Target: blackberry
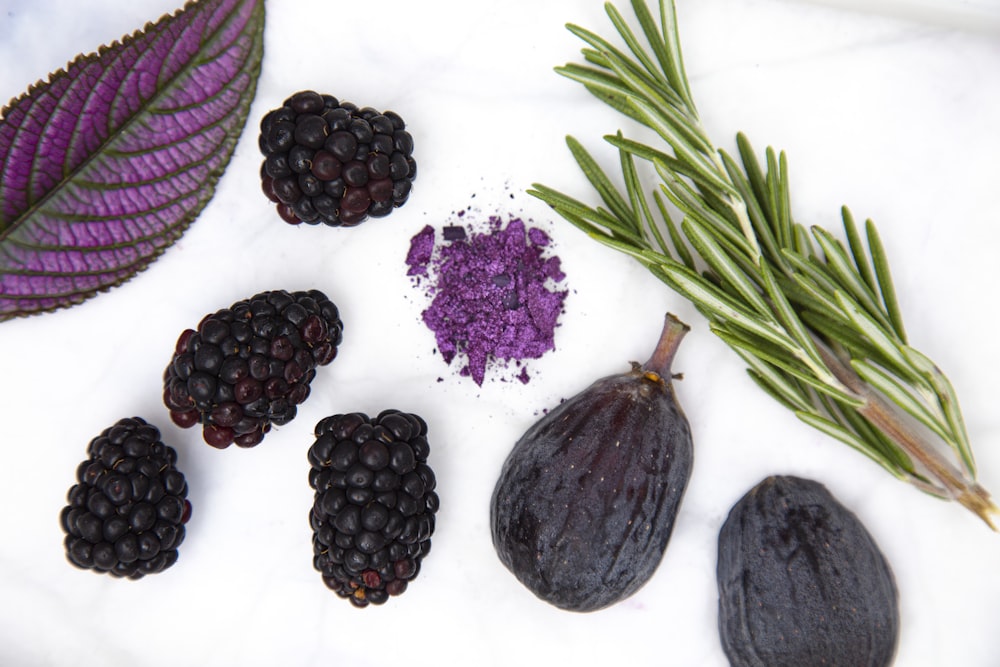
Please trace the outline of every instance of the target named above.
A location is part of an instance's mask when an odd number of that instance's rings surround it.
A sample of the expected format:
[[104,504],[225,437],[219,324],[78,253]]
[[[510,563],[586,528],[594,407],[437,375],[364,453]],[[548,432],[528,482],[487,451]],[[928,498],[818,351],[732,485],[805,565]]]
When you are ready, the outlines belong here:
[[316,368],[330,363],[335,357],[342,338],[342,325],[337,307],[319,290],[290,292],[279,290],[261,293],[204,317],[196,330],[186,329],[178,339],[171,362],[165,369],[163,400],[174,423],[185,428],[202,423],[204,441],[219,449],[234,444],[241,447],[251,447],[260,443],[272,424],[283,425],[294,419],[299,405],[308,397]]
[[313,532],[314,565],[329,588],[358,607],[382,604],[391,596],[401,595],[419,572],[422,560],[429,552],[438,504],[435,475],[427,463],[429,448],[426,424],[418,415],[387,409],[373,419],[362,413],[338,414],[321,420],[315,430],[316,439],[307,454],[311,467],[309,482],[315,493],[310,519]]
[[135,579],[167,569],[177,561],[179,547],[185,536],[185,524],[191,515],[191,506],[187,498],[188,489],[184,475],[176,469],[177,455],[175,450],[161,441],[159,429],[140,418],[134,417],[120,420],[91,441],[88,447],[88,458],[77,467],[77,482],[67,493],[68,505],[63,508],[60,518],[66,536],[64,542],[67,558],[75,566],[120,577]]
[[259,148],[265,159],[261,167],[262,191],[275,205],[281,217],[291,224],[322,224],[347,227],[359,224],[369,217],[381,217],[407,202],[416,173],[416,163],[413,157],[413,138],[399,115],[391,111],[381,113],[370,107],[360,108],[349,102],[340,102],[332,96],[301,90],[285,100],[282,106],[265,114],[260,125]]

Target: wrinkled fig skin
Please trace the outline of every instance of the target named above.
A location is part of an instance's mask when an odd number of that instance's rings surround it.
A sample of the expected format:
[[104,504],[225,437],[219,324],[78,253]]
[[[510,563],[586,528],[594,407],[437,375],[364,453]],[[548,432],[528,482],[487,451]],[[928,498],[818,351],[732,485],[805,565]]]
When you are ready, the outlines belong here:
[[631,372],[598,380],[586,390],[558,406],[526,432],[508,456],[491,500],[492,539],[501,561],[530,590],[540,598],[562,609],[581,612],[600,610],[633,594],[650,578],[663,557],[690,473],[693,455],[689,424],[677,403],[668,372],[661,376],[635,364]]
[[858,519],[817,482],[789,476],[767,477],[734,506],[720,533],[718,566],[719,626],[723,649],[733,667],[884,667],[892,663],[898,641],[899,623],[897,589],[890,568],[875,542]]

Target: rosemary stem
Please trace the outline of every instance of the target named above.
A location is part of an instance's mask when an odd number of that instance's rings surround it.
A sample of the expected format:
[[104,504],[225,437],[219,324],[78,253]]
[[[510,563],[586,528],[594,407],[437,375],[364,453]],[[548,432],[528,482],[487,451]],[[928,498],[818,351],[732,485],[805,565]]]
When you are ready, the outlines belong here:
[[[606,7],[636,61],[593,33],[571,26],[592,48],[584,49],[585,66],[569,65],[557,71],[584,85],[613,108],[655,132],[666,145],[653,147],[626,138],[622,132],[605,138],[619,149],[626,187],[623,195],[579,143],[568,137],[571,152],[605,205],[596,209],[541,185],[531,192],[593,238],[636,259],[674,290],[689,299],[710,322],[710,328],[749,362],[760,385],[808,423],[866,453],[897,477],[934,496],[956,500],[996,530],[993,520],[1000,510],[976,480],[973,458],[953,387],[931,360],[907,346],[885,252],[872,222],[866,223],[867,249],[849,212],[843,209],[848,248],[823,228],[802,226],[792,219],[786,158],[768,147],[764,169],[744,135],[736,135],[741,164],[713,145],[696,109],[682,62],[674,0],[660,0],[660,27],[655,26],[644,0],[632,0],[633,8],[654,53],[645,53],[614,7]],[[669,373],[669,364],[683,331],[667,323],[660,346],[646,365],[653,372]],[[656,220],[643,196],[644,187],[633,163],[635,157],[649,162],[661,179],[653,195],[661,220]],[[666,207],[666,199],[678,209],[677,223]],[[946,445],[958,452],[958,460],[949,459]],[[675,254],[657,225],[662,223]]]
[[1000,509],[993,503],[988,492],[977,483],[968,481],[958,468],[954,466],[937,452],[928,441],[903,422],[889,403],[869,390],[866,404],[857,411],[922,465],[924,469],[944,486],[949,496],[976,514],[991,528],[996,531],[997,527],[992,520],[992,515],[1000,514]]
[[[753,229],[746,202],[742,199],[733,195],[729,195],[730,205],[736,216],[743,234],[746,239],[751,245],[754,251],[754,255],[750,258],[756,266],[760,266],[762,259],[762,254],[757,236]],[[723,171],[720,163],[720,175],[725,175],[725,171]]]
[[994,503],[985,489],[974,481],[970,482],[962,472],[939,453],[932,443],[901,418],[898,411],[842,361],[821,341],[816,339],[816,347],[823,361],[840,382],[865,402],[856,411],[917,462],[935,480],[940,483],[942,489],[947,495],[975,513],[993,530],[998,530],[992,519],[992,515],[1000,514],[1000,509]]

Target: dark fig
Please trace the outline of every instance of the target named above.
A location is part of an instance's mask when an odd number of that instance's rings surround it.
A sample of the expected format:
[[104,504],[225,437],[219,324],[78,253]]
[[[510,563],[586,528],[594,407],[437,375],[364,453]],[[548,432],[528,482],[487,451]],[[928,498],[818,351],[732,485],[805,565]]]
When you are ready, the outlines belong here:
[[723,649],[733,667],[884,667],[892,663],[900,633],[897,591],[892,572],[878,546],[856,516],[837,501],[824,486],[814,481],[788,476],[773,476],[762,481],[734,506],[720,532],[718,549],[719,627]]
[[492,540],[502,563],[535,595],[559,608],[581,612],[600,610],[633,594],[650,579],[663,557],[692,468],[693,451],[689,425],[675,397],[670,368],[675,352],[689,328],[669,313],[653,356],[643,366],[633,362],[630,372],[601,379],[579,394],[559,405],[534,425],[519,440],[506,460],[491,500]]

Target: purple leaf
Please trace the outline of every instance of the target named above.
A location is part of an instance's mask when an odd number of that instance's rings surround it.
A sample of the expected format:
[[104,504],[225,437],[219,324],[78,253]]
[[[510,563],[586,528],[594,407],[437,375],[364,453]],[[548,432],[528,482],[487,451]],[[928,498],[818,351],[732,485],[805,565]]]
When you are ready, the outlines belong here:
[[264,0],[194,0],[178,11],[93,54],[82,56],[9,103],[0,113],[0,321],[72,305],[131,278],[177,240],[212,197],[244,127],[256,87],[263,52]]

